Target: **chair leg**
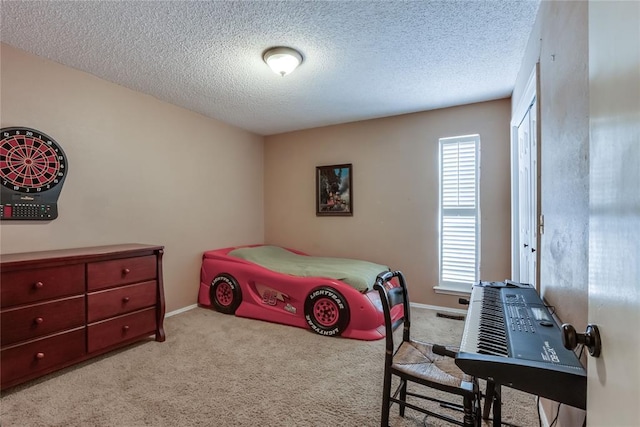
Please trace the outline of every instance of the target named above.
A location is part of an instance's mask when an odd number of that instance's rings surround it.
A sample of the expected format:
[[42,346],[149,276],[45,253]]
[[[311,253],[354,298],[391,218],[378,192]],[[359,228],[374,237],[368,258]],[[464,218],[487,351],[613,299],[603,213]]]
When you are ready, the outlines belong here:
[[474,418],[475,420],[474,411],[475,413],[474,404],[474,399],[470,396],[465,395],[463,398],[463,413],[464,411],[463,423],[464,427],[475,427]]
[[390,398],[391,388],[391,375],[385,372],[383,388],[382,415],[381,413],[381,427],[389,427]]
[[[402,379],[401,380],[400,399],[402,402],[406,402],[407,386],[407,381]],[[399,413],[401,417],[404,417],[405,413],[405,405],[401,403],[399,409]]]
[[483,422],[482,409],[482,395],[480,391],[479,390],[477,395],[476,395],[474,408],[475,412],[475,417],[477,427],[481,427]]

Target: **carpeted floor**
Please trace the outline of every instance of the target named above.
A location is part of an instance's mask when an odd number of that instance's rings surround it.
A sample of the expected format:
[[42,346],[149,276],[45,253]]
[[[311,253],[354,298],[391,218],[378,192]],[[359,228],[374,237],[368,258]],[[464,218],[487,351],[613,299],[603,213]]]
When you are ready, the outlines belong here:
[[[165,319],[167,339],[163,344],[148,340],[4,392],[1,399],[0,423],[3,427],[56,426],[114,426],[123,427],[146,426],[379,426],[384,349],[384,340],[371,342],[319,336],[303,329],[221,314],[201,307]],[[444,344],[459,344],[464,322],[435,316],[435,312],[423,309],[412,309],[412,329],[416,338]],[[525,427],[538,425],[535,397],[504,388],[503,420]],[[394,427],[433,426],[450,425],[409,410],[403,420],[394,406],[390,425]]]

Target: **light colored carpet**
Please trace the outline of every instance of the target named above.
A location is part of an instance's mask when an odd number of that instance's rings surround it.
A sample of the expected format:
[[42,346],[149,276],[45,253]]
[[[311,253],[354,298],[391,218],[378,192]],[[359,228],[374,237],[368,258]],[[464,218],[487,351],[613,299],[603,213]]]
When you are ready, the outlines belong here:
[[[379,426],[384,350],[384,340],[370,342],[320,336],[303,329],[225,315],[204,308],[197,308],[164,320],[167,339],[163,344],[148,340],[6,391],[1,398],[0,423],[3,427],[56,426],[303,426]],[[415,338],[446,344],[459,344],[464,322],[435,316],[435,312],[424,309],[412,309],[412,329]],[[526,427],[538,425],[535,397],[504,388],[503,420]],[[391,427],[450,425],[429,417],[423,425],[424,415],[407,409],[406,419],[400,418],[395,404],[391,413]]]

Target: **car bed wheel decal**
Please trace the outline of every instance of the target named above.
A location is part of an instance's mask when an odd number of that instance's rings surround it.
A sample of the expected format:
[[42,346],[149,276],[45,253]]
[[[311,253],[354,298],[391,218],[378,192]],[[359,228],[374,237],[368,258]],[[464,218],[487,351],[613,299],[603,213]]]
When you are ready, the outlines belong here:
[[232,303],[233,299],[232,294],[232,288],[226,283],[221,283],[216,290],[216,299],[221,305],[228,306]]
[[306,322],[313,331],[321,335],[332,336],[338,336],[347,328],[350,318],[350,312],[345,298],[337,291],[330,287],[319,287],[310,292],[305,301],[304,310]]
[[329,327],[335,324],[338,318],[338,306],[332,301],[326,298],[323,298],[315,302],[313,311],[316,319],[322,326]]
[[236,279],[228,273],[223,273],[218,275],[212,280],[210,288],[210,294],[211,306],[218,311],[227,314],[234,314],[242,300],[242,293],[239,285]]

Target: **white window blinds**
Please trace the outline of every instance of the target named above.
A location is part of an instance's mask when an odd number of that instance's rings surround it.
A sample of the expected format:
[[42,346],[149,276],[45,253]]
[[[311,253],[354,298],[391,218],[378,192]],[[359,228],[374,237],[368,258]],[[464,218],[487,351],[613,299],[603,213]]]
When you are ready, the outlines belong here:
[[478,165],[479,135],[468,136],[440,139],[440,286],[461,290],[469,290],[478,279],[479,218],[478,211]]

